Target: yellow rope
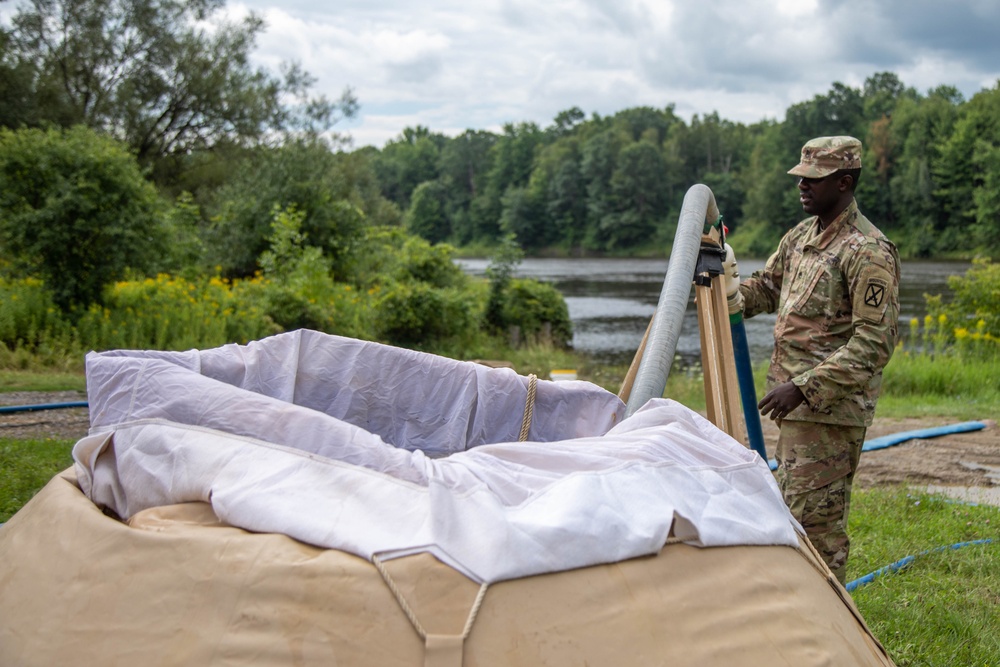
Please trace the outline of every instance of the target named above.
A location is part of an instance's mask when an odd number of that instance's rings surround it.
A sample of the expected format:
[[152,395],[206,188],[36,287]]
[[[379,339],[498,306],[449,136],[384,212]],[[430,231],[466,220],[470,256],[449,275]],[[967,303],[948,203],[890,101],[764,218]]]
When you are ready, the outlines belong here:
[[[428,634],[418,619],[415,613],[406,600],[382,562],[377,555],[372,555],[372,562],[380,574],[402,610],[422,640],[426,640]],[[461,637],[464,641],[470,633],[485,596],[488,587],[488,583],[483,583],[480,588],[466,621]]]
[[537,382],[537,376],[531,373],[528,377],[529,383],[528,390],[519,438],[522,442],[527,440],[531,425],[536,394]]

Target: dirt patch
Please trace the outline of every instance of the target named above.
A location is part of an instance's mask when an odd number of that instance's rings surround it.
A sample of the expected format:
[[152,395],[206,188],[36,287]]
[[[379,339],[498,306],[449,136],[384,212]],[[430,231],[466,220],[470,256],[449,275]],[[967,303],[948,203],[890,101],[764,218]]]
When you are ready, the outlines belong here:
[[[89,413],[87,408],[63,408],[50,410],[7,413],[0,413],[0,437],[22,439],[57,439],[78,440],[87,434],[89,427]],[[88,400],[84,392],[65,391],[63,392],[20,392],[0,394],[0,406],[19,406],[60,404],[81,402]]]
[[[995,421],[983,420],[987,427],[981,430],[910,441],[886,449],[864,452],[855,484],[862,488],[880,485],[901,484],[927,486],[1000,487],[989,475],[1000,473],[1000,432]],[[28,439],[49,438],[76,440],[86,435],[89,427],[89,417],[86,407],[40,411],[0,414],[0,437]],[[41,405],[86,401],[86,395],[81,392],[21,392],[0,394],[0,405]],[[886,435],[949,425],[955,423],[944,419],[877,419],[866,435],[870,439]],[[773,452],[778,432],[771,421],[766,419],[762,425],[768,453]]]
[[[994,420],[980,420],[986,425],[984,429],[923,439],[914,439],[888,448],[863,452],[855,484],[861,488],[894,484],[977,487],[991,487],[997,484],[988,476],[993,468],[1000,473],[1000,432]],[[922,418],[876,419],[865,436],[868,440],[888,435],[951,425],[957,422],[944,419]],[[768,420],[762,424],[767,451],[773,452],[779,430]]]

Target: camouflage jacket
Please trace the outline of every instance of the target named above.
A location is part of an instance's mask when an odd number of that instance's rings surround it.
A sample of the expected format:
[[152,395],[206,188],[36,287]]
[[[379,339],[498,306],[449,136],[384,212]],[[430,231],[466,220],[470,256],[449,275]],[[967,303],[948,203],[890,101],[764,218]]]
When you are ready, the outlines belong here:
[[898,312],[899,259],[895,246],[861,213],[853,200],[846,210],[822,232],[815,216],[801,222],[785,235],[763,270],[756,272],[739,287],[745,299],[744,314],[747,318],[762,312],[778,313],[774,332],[775,344],[767,379],[768,390],[791,379],[800,388],[806,400],[785,419],[860,426],[870,426],[881,387],[882,371],[893,353],[898,337]]

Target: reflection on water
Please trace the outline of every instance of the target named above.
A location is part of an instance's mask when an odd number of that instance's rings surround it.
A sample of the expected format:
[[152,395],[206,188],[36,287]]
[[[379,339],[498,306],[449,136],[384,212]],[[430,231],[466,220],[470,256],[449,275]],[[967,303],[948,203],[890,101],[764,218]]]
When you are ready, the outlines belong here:
[[[544,259],[528,258],[517,267],[516,275],[549,282],[564,295],[574,327],[573,345],[575,349],[594,356],[606,363],[629,364],[658,302],[667,268],[667,260],[643,259]],[[926,314],[924,294],[943,294],[948,300],[947,276],[964,274],[970,264],[958,262],[903,261],[900,292],[901,312],[901,327],[905,332],[908,319]],[[773,345],[774,315],[760,315],[746,321],[747,336],[753,363],[769,358]],[[701,359],[696,307],[691,297],[682,325],[677,351],[685,365]],[[481,259],[455,260],[466,271],[474,275],[484,275],[489,260]],[[763,260],[745,260],[740,262],[741,273],[746,276],[763,267]]]

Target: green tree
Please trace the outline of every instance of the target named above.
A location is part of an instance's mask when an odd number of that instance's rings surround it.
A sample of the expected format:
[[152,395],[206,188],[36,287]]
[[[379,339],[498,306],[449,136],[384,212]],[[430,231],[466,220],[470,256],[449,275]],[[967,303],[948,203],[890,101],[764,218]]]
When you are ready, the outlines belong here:
[[556,136],[564,136],[570,133],[576,125],[585,119],[585,113],[578,107],[575,106],[560,112],[555,116],[553,124],[547,131]]
[[601,235],[606,249],[621,249],[649,243],[653,238],[658,224],[664,220],[668,208],[666,167],[661,154],[656,146],[646,141],[640,141],[630,144],[621,150],[610,184],[615,201],[617,215],[606,216],[602,222]]
[[862,90],[864,117],[870,121],[874,121],[887,116],[891,116],[900,99],[905,96],[911,98],[916,97],[916,92],[906,87],[895,73],[889,72],[879,72],[867,78]]
[[135,160],[122,145],[81,126],[66,131],[30,129],[14,131],[0,129],[0,252],[16,273],[41,277],[52,292],[57,305],[66,310],[101,301],[103,286],[123,278],[128,268],[143,271],[161,268],[166,252],[161,203],[153,186],[144,179]]
[[582,145],[581,171],[586,184],[587,202],[587,222],[584,233],[583,247],[594,250],[604,250],[604,230],[615,224],[616,203],[611,184],[623,138],[609,127],[591,137]]
[[950,217],[942,205],[941,198],[936,194],[940,188],[932,166],[939,163],[941,147],[952,133],[962,98],[956,89],[940,88],[932,91],[925,97],[905,97],[900,99],[894,109],[889,129],[898,155],[889,176],[888,186],[895,213],[894,224],[885,230],[896,243],[902,255],[929,257],[937,252]]
[[827,95],[816,95],[812,100],[794,105],[787,110],[784,124],[787,138],[797,149],[809,139],[820,136],[850,135],[863,138],[865,131],[864,101],[861,91],[835,81]]
[[350,276],[353,251],[366,224],[366,215],[361,211],[366,199],[359,190],[356,171],[347,167],[355,166],[351,160],[332,151],[327,143],[315,138],[299,138],[276,148],[259,147],[237,166],[231,180],[216,193],[212,207],[213,225],[208,233],[210,247],[216,254],[206,259],[210,265],[220,265],[228,276],[250,276],[258,267],[258,257],[268,248],[274,209],[284,210],[293,207],[302,215],[301,229],[309,244],[322,250],[339,280]]
[[492,149],[498,138],[495,134],[485,131],[468,130],[445,143],[441,150],[439,163],[442,182],[447,190],[446,199],[446,206],[454,238],[460,245],[473,241],[477,232],[473,209],[473,202],[486,188],[493,158]]
[[[502,135],[498,137],[492,149],[491,168],[487,178],[486,188],[474,200],[472,208],[473,222],[476,228],[476,239],[495,241],[502,236],[501,218],[504,212],[504,198],[509,189],[523,188],[528,185],[533,171],[536,153],[543,144],[546,136],[535,123],[509,124],[504,126]],[[516,195],[512,195],[505,201],[521,203]]]
[[10,61],[30,72],[30,97],[34,104],[27,107],[21,122],[47,121],[63,126],[83,124],[128,142],[144,165],[167,155],[208,148],[223,140],[256,143],[275,130],[295,129],[325,130],[340,117],[353,114],[358,104],[348,89],[337,102],[307,96],[313,80],[297,66],[287,65],[279,77],[250,64],[250,55],[265,24],[253,13],[237,24],[218,19],[218,12],[225,0],[27,0],[14,14],[10,36]]
[[431,243],[438,243],[447,239],[451,231],[449,221],[445,211],[445,189],[439,180],[422,182],[414,191],[411,198],[412,202],[405,218],[407,228],[410,232],[419,236]]
[[0,25],[0,127],[17,128],[21,126],[37,124],[37,110],[32,90],[32,81],[33,73],[31,63],[18,59],[12,50],[13,35]]
[[801,143],[792,150],[783,125],[768,120],[756,127],[756,136],[747,166],[741,178],[746,196],[743,209],[743,223],[729,241],[737,252],[756,257],[767,257],[774,251],[782,235],[796,222],[804,217],[795,185],[795,178],[785,173],[798,159]]
[[977,247],[981,245],[993,251],[996,246],[989,243],[1000,236],[997,228],[1000,223],[995,206],[995,196],[987,191],[1000,180],[1000,175],[994,172],[999,166],[995,153],[1000,144],[1000,83],[993,88],[979,92],[960,108],[953,132],[942,145],[939,157],[931,167],[940,189],[935,193],[950,216],[945,232],[948,236],[941,249],[952,250],[962,247]]
[[546,201],[547,213],[559,237],[568,248],[578,247],[583,239],[587,214],[587,195],[586,186],[581,169],[579,158],[568,158],[559,164],[558,169],[549,182],[549,188]]
[[271,226],[272,232],[268,240],[270,246],[260,255],[260,265],[264,276],[269,280],[262,299],[265,312],[278,325],[286,330],[308,328],[323,331],[332,331],[333,313],[322,305],[324,299],[334,292],[334,284],[328,264],[320,248],[307,245],[305,236],[300,230],[305,217],[292,206],[285,210],[274,209]]
[[981,173],[981,185],[973,191],[973,201],[975,213],[975,223],[971,231],[975,248],[988,254],[997,254],[1000,246],[1000,142],[983,140],[977,143],[973,155],[973,161]]
[[546,246],[552,239],[545,215],[544,204],[530,187],[508,187],[502,199],[502,211],[500,223],[501,230],[505,233],[514,235],[522,248],[536,249]]
[[406,127],[399,137],[388,142],[381,152],[375,163],[375,170],[382,187],[384,196],[404,210],[409,208],[413,193],[421,183],[437,179],[439,175],[439,160],[441,149],[447,140],[443,135],[430,132],[425,126]]

